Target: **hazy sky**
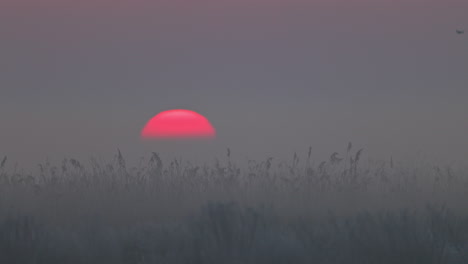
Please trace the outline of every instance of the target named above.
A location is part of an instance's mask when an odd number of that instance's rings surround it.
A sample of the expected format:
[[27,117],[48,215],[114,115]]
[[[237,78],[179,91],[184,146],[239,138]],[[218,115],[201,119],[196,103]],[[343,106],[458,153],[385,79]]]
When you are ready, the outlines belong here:
[[[230,146],[233,158],[291,158],[295,150],[304,157],[310,144],[316,157],[327,158],[333,151],[343,151],[349,140],[375,158],[406,157],[422,154],[449,160],[468,160],[468,33],[457,35],[455,29],[468,29],[468,0],[163,0],[0,0],[0,156],[7,155],[23,167],[36,164],[46,159],[59,160],[65,157],[85,158],[95,154],[110,159],[118,147],[131,160],[155,151],[167,156],[179,155],[212,161],[214,156],[225,155],[225,148]],[[179,108],[194,110],[206,116],[217,129],[217,139],[209,142],[141,142],[139,134],[146,121],[160,111]]]

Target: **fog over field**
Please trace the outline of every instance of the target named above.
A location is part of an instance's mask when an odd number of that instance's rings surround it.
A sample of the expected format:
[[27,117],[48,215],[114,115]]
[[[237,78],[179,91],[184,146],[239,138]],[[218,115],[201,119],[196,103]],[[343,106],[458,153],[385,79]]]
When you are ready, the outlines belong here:
[[[24,264],[111,263],[115,264],[230,263],[317,263],[321,264],[406,263],[468,264],[468,121],[468,34],[468,0],[198,0],[79,0],[1,0],[0,5],[0,263]],[[174,109],[192,110],[207,118],[216,131],[216,137],[206,139],[141,139],[142,128],[158,113]]]
[[290,163],[278,163],[271,159],[250,162],[248,168],[240,168],[230,160],[229,150],[213,164],[200,166],[182,163],[175,159],[169,164],[163,163],[158,153],[153,153],[137,167],[128,167],[123,154],[119,152],[108,162],[92,161],[89,167],[74,159],[66,159],[58,166],[48,163],[41,164],[37,174],[26,174],[5,170],[4,166],[8,160],[3,159],[0,168],[0,261],[7,263],[295,263],[465,263],[468,259],[468,213],[466,205],[468,183],[467,170],[445,166],[406,165],[392,161],[361,164],[362,149],[356,150],[350,144],[344,153],[332,153],[329,158],[319,163],[307,157],[293,156]]

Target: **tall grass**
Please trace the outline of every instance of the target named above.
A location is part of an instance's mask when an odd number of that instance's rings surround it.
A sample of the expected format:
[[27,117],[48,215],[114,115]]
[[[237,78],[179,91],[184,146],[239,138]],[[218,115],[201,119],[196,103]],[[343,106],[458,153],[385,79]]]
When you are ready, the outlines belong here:
[[351,142],[343,154],[334,152],[324,161],[311,161],[311,147],[304,162],[295,152],[291,162],[277,162],[271,156],[260,162],[250,161],[246,168],[237,167],[228,148],[226,158],[218,159],[211,165],[193,165],[176,159],[165,165],[158,153],[153,152],[148,159],[142,159],[138,166],[129,167],[119,149],[113,160],[105,163],[92,159],[86,164],[72,158],[66,159],[58,165],[48,163],[40,164],[36,173],[28,174],[6,169],[8,161],[6,156],[0,164],[0,263],[324,263],[468,263],[468,209],[465,204],[468,193],[468,172],[442,166],[417,167],[398,164],[394,160],[362,163],[362,149],[353,151]]

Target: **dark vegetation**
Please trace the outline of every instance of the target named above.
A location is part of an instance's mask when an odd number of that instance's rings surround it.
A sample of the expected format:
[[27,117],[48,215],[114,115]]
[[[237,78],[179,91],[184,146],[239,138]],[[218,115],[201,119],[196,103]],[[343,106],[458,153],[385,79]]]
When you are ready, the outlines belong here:
[[326,161],[315,163],[310,160],[310,148],[307,157],[302,163],[296,153],[290,163],[275,163],[271,157],[260,163],[251,161],[248,168],[238,168],[231,160],[230,150],[223,162],[217,161],[211,166],[196,166],[175,160],[165,165],[155,152],[138,167],[128,168],[120,150],[112,162],[99,162],[93,159],[86,166],[75,159],[65,159],[60,166],[40,164],[37,174],[20,173],[13,169],[6,170],[7,158],[0,163],[0,263],[54,264],[79,263],[117,264],[122,263],[142,264],[151,263],[272,263],[363,264],[468,263],[468,171],[436,166],[406,166],[389,162],[370,162],[364,166],[361,160],[362,150],[353,151],[350,143],[344,154],[333,153]]

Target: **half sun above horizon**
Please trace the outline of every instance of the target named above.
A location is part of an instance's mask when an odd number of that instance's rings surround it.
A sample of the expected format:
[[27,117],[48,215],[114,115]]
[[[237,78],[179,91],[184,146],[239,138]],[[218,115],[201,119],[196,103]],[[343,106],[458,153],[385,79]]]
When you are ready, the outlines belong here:
[[200,114],[194,111],[181,109],[177,109],[173,110],[169,110],[161,112],[149,120],[141,131],[141,139],[161,139],[184,138],[212,138],[216,136],[216,131],[207,118]]

